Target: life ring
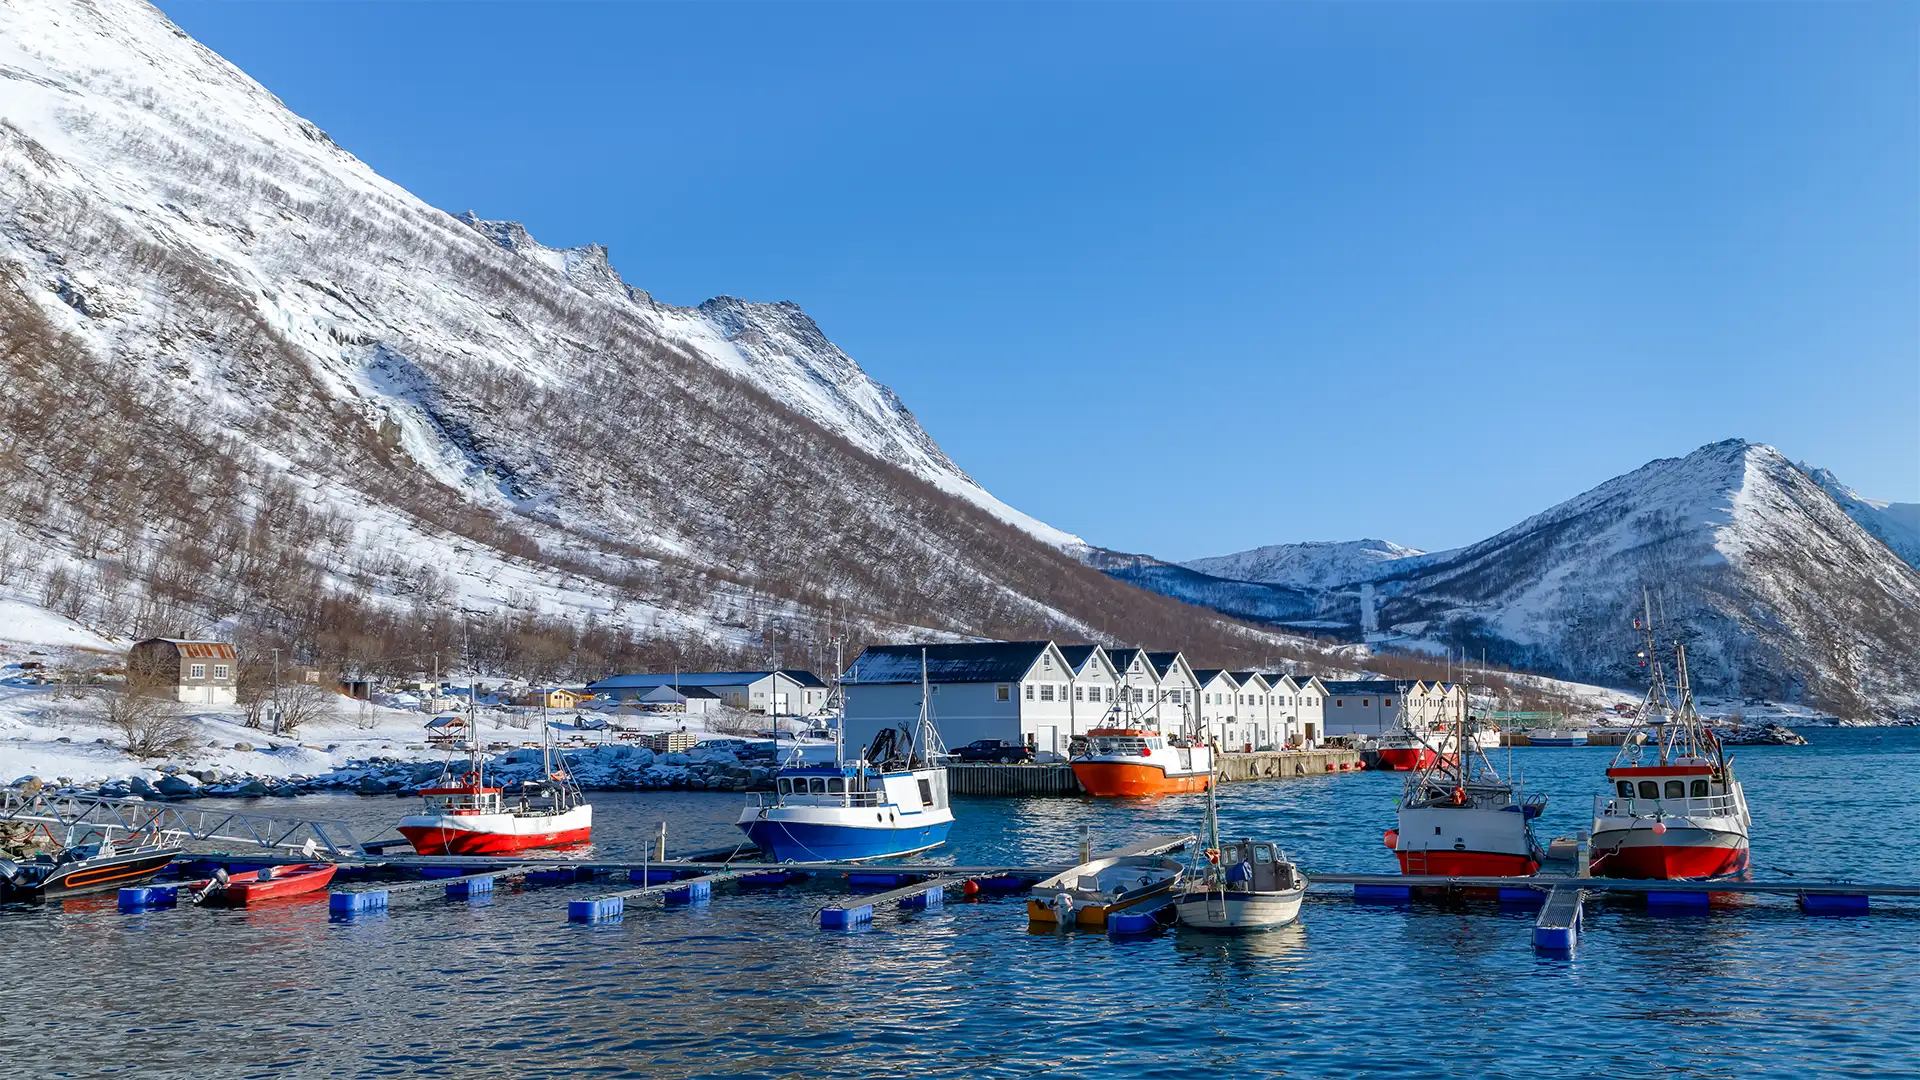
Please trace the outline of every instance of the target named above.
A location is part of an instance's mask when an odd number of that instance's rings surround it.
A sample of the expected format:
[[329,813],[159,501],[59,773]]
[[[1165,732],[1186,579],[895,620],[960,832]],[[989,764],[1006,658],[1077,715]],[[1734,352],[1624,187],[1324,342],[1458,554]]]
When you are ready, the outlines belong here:
[[1466,799],[1464,788],[1456,787],[1452,793],[1453,802],[1457,805],[1463,805]]
[[462,775],[461,779],[463,784],[471,786],[478,786],[480,781],[478,774],[469,772]]
[[1205,854],[1207,859],[1210,864],[1218,865],[1221,857],[1221,851],[1218,849],[1210,848],[1205,850]]

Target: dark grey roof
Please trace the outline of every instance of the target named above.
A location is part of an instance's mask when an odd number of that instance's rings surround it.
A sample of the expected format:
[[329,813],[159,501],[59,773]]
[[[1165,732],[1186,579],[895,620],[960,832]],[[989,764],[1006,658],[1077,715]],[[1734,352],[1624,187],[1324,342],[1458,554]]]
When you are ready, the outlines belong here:
[[[1217,676],[1223,673],[1223,669],[1197,669],[1193,672],[1198,683],[1203,686]],[[1228,673],[1230,679],[1232,673]]]
[[1116,671],[1124,673],[1141,650],[1132,648],[1111,648],[1107,650],[1110,659]]
[[[652,688],[662,686],[745,686],[776,673],[770,671],[759,671],[649,673],[616,675],[591,684],[586,689],[593,691],[612,689]],[[823,686],[822,682],[809,672],[783,670],[778,672],[804,685]]]
[[1156,673],[1164,677],[1181,654],[1177,651],[1150,651],[1146,653],[1147,661],[1155,667]]
[[849,684],[918,683],[922,675],[922,656],[924,651],[927,678],[930,683],[1013,682],[1025,675],[1051,643],[1046,641],[868,646],[847,670],[843,680]]
[[780,669],[779,673],[791,679],[798,684],[804,687],[815,688],[826,688],[826,683],[810,671],[803,669]]
[[1091,654],[1099,646],[1089,645],[1063,645],[1058,647],[1071,668],[1077,672],[1085,665]]
[[1411,680],[1366,680],[1364,681],[1332,681],[1324,683],[1328,693],[1347,696],[1360,695],[1381,695],[1404,694],[1415,684]]
[[1237,682],[1243,685],[1247,684],[1257,677],[1265,678],[1258,672],[1250,670],[1230,672]]

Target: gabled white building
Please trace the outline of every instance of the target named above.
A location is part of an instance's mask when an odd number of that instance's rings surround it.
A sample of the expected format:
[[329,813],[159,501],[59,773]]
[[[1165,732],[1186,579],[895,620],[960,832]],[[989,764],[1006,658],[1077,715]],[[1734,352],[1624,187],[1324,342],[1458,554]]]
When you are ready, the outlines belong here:
[[1245,670],[1230,672],[1238,686],[1235,698],[1237,713],[1235,721],[1230,727],[1223,745],[1230,751],[1242,751],[1275,745],[1272,701],[1273,697],[1272,688],[1263,675],[1256,671]]
[[1230,672],[1220,669],[1196,669],[1194,675],[1199,685],[1197,710],[1203,730],[1223,746],[1227,746],[1225,725],[1236,720],[1239,714],[1235,702],[1239,685]]
[[1147,659],[1144,650],[1133,648],[1113,648],[1106,651],[1115,672],[1121,701],[1115,717],[1117,721],[1140,724],[1150,729],[1158,729],[1157,716],[1151,709],[1158,699],[1158,678],[1154,668]]
[[1079,735],[1109,722],[1118,705],[1118,675],[1106,650],[1099,645],[1067,645],[1058,647],[1073,673],[1072,714],[1068,735]]
[[1192,730],[1197,716],[1197,694],[1199,683],[1190,665],[1179,651],[1148,651],[1144,657],[1156,676],[1155,694],[1147,714],[1154,719],[1161,731],[1177,733]]
[[846,701],[846,745],[849,755],[866,746],[881,728],[903,726],[912,730],[920,715],[923,654],[933,716],[945,744],[951,748],[980,739],[994,738],[1064,755],[1075,718],[1073,694],[1076,673],[1058,647],[1047,641],[869,646],[846,670],[841,682]]

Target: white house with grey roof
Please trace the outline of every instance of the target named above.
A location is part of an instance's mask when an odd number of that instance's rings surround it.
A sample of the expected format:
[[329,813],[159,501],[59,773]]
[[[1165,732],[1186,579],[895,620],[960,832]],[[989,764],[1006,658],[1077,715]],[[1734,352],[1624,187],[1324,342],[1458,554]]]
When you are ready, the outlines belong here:
[[867,745],[881,728],[916,725],[922,702],[922,657],[933,715],[943,741],[950,748],[987,737],[1027,745],[1039,752],[1065,753],[1073,731],[1075,671],[1058,646],[1048,641],[868,646],[841,677],[846,703],[846,746],[850,754]]
[[1118,676],[1108,652],[1099,645],[1059,645],[1061,651],[1074,673],[1069,735],[1085,734],[1090,729],[1108,724],[1118,705]]

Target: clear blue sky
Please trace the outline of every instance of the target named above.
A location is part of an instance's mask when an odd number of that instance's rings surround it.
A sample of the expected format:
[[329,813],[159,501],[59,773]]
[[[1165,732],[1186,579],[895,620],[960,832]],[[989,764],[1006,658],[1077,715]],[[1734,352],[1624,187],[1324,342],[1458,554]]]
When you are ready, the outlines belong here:
[[161,8],[380,171],[441,208],[521,220],[546,244],[606,243],[628,281],[683,305],[717,294],[800,302],[834,340],[900,395],[959,463],[1010,503],[1107,546],[1184,558],[1282,541],[1378,536],[1432,549],[1476,540],[1644,461],[1731,436],[1773,443],[1879,499],[1920,500],[1920,6],[1889,4],[797,5],[212,3],[160,0]]

